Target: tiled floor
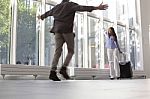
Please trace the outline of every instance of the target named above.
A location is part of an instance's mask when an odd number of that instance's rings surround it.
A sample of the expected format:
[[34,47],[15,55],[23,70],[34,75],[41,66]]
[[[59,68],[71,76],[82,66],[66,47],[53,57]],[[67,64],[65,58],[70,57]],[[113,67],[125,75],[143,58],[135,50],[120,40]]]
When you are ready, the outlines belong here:
[[55,82],[48,80],[0,80],[0,99],[150,99],[150,79],[133,79],[131,80],[74,80],[66,81],[64,80],[60,82]]

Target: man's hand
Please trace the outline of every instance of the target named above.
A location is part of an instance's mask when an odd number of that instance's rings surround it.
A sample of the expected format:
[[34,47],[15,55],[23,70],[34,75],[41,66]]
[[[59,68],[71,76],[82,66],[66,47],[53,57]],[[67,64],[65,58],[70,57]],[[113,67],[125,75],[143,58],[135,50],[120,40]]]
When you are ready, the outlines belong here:
[[99,6],[95,7],[100,10],[104,10],[108,9],[108,4],[103,4],[103,1]]
[[39,19],[41,19],[41,16],[39,15],[36,17]]

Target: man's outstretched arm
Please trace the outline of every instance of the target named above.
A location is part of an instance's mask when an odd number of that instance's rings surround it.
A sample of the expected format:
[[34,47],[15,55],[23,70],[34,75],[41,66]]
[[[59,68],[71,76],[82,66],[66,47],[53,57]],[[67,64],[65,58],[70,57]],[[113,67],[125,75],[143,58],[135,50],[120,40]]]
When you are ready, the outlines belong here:
[[76,4],[77,5],[73,6],[73,10],[76,11],[89,11],[90,12],[94,10],[104,10],[108,9],[108,4],[103,4],[103,2],[98,6],[84,6]]
[[52,16],[53,12],[53,8],[52,10],[48,11],[41,15],[37,16],[37,18],[43,20],[49,16]]

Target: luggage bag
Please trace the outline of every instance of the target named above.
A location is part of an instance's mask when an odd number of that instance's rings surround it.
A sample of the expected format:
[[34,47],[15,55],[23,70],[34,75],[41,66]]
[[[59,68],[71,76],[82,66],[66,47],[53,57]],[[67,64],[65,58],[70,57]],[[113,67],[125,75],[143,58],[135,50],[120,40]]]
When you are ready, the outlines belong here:
[[132,78],[133,74],[131,66],[131,62],[129,61],[127,62],[119,62],[120,70],[120,78]]
[[130,61],[126,61],[126,54],[124,53],[122,53],[123,57],[122,56],[123,60],[124,61],[119,62],[120,70],[120,78],[132,78],[133,74],[132,70],[131,63]]

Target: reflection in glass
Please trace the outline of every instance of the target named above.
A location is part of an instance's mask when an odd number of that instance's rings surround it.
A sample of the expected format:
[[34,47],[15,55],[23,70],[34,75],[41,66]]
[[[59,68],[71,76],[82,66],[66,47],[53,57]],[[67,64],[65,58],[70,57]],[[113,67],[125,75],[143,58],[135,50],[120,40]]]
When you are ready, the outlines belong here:
[[0,64],[8,64],[9,62],[9,51],[10,35],[10,28],[11,16],[10,12],[11,14],[10,4],[10,0],[5,0],[5,2],[2,0],[0,2]]
[[99,58],[100,60],[100,50],[99,52],[100,48],[98,47],[100,47],[99,43],[100,41],[99,34],[98,19],[90,17],[88,17],[88,36],[89,50],[88,48],[89,52],[88,50],[89,54],[88,52],[89,58],[89,68],[98,68],[100,64],[99,62],[100,62]]
[[135,36],[135,32],[131,30],[130,31],[130,58],[132,67],[135,69],[135,66],[138,64],[135,64],[136,60],[136,45],[135,38],[136,40]]
[[74,59],[76,59],[75,61],[76,63],[76,67],[83,67],[83,39],[84,41],[83,32],[83,14],[77,14],[75,18],[74,29],[76,35],[75,40],[76,41],[75,44],[75,50],[76,48],[75,52],[75,56],[73,57],[77,57]]
[[[45,65],[51,65],[52,61],[55,48],[54,35],[54,34],[49,32],[53,24],[53,17],[47,17],[45,20]],[[46,11],[50,10],[50,9],[53,7],[47,4],[46,5]]]
[[141,65],[140,52],[140,46],[137,33],[136,32],[134,29],[130,29],[130,35],[129,33],[130,37],[130,56],[131,64],[133,68],[133,69],[138,70],[143,70],[143,67]]
[[[115,19],[116,21],[116,0],[103,0],[104,3],[109,5],[109,8],[107,10],[103,11],[103,17],[106,18],[107,18],[114,21]],[[118,8],[117,7],[117,9],[118,9]]]
[[117,10],[116,8],[117,14],[117,20],[124,22],[127,17],[127,1],[125,0],[117,0],[117,5],[116,6]]
[[36,29],[36,19],[37,13],[39,10],[40,6],[40,2],[39,2],[32,0],[20,0],[18,1],[17,22],[17,40],[16,57],[16,62],[20,61],[21,63],[26,64],[31,64],[35,65],[34,64],[38,65],[38,39],[39,35],[38,32],[39,32],[37,27]]
[[117,26],[117,33],[118,41],[120,48],[122,52],[127,52],[127,39],[126,41],[127,37],[126,39],[127,35],[127,34],[124,26],[118,25]]

